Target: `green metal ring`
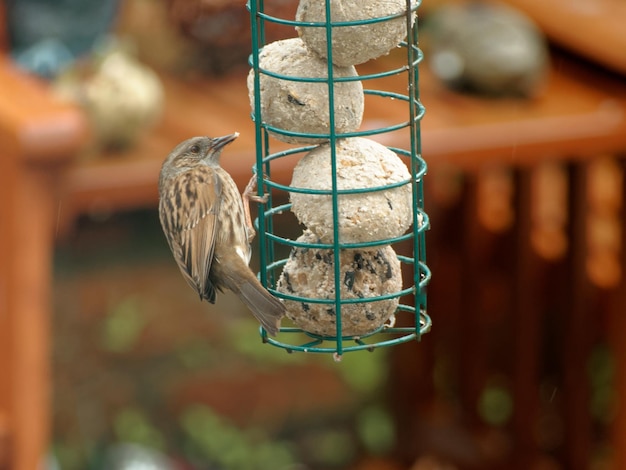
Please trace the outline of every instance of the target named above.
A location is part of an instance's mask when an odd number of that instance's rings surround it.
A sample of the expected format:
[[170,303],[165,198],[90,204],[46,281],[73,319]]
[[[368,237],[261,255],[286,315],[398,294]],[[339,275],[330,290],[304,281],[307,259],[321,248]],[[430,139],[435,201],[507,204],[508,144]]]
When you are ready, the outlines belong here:
[[[364,242],[341,242],[336,245],[340,249],[356,249],[396,244],[397,243],[412,239],[414,236],[412,230],[402,235],[396,237]],[[266,236],[282,245],[293,247],[319,249],[335,249],[335,243],[312,243],[300,242],[282,237],[272,233],[266,233]],[[417,230],[418,234],[426,232],[430,227],[430,220],[428,214],[418,207],[417,214],[422,216],[422,222]],[[264,215],[266,219],[279,214],[291,208],[291,203],[287,203],[282,205],[266,210]],[[258,231],[258,219],[254,224]]]
[[[322,336],[304,332],[300,328],[282,327],[279,334],[303,334],[312,340],[298,345],[280,341],[268,336],[264,329],[260,327],[260,333],[263,341],[286,350],[289,353],[295,352],[314,353],[333,353],[337,354],[340,349],[342,353],[365,350],[372,352],[377,348],[388,347],[419,339],[421,335],[427,333],[432,328],[432,321],[426,311],[419,311],[419,328],[417,332],[415,327],[382,327],[366,335],[356,336],[347,336],[339,338]],[[387,340],[368,343],[368,339],[375,338],[382,334],[399,335]],[[407,305],[400,305],[398,310],[408,312],[416,316],[415,308]],[[341,344],[341,348],[337,343],[349,343],[354,341],[354,345]],[[323,343],[328,343],[331,345],[324,348]]]
[[[354,132],[336,133],[334,135],[335,139],[358,137],[365,137],[393,132],[411,126],[411,120],[399,123],[373,129],[353,131]],[[259,123],[263,128],[272,133],[290,137],[303,138],[313,138],[328,141],[331,137],[331,133],[325,133],[321,134],[313,133],[304,133],[287,130],[270,125],[265,122]],[[377,90],[364,90],[364,94],[408,102],[412,101],[405,95],[396,93]],[[425,108],[422,103],[417,100],[413,100],[413,104],[419,112],[412,118],[414,122],[420,122],[425,113]],[[265,161],[287,155],[281,152],[275,157],[271,155],[265,158]],[[290,149],[288,154],[299,153],[299,149]],[[315,148],[316,144],[302,148],[309,150]],[[254,113],[252,115],[253,122],[255,120]]]
[[[368,74],[340,77],[335,77],[334,82],[339,83],[357,81],[365,81],[383,78],[399,74],[407,71],[411,67],[417,67],[423,60],[423,52],[416,46],[411,46],[416,55],[414,60],[410,64],[401,66],[394,69]],[[328,81],[328,77],[308,77],[289,75],[272,71],[259,66],[258,69],[259,73],[265,75],[278,79],[288,81],[299,82],[322,83],[326,84]],[[253,66],[253,57],[251,54],[248,59],[249,66]],[[400,47],[409,47],[405,41],[399,44]]]
[[[329,194],[328,190],[304,189],[293,188],[273,181],[270,179],[264,178],[263,183],[266,187],[276,189],[287,192],[301,192],[305,193],[310,191],[311,194]],[[304,153],[316,148],[318,146],[307,146],[279,152],[269,155],[262,160],[265,165],[271,161],[300,153]],[[370,192],[387,189],[410,183],[412,179],[388,185],[379,186],[378,189],[366,188],[355,189],[337,190],[337,194],[346,194]],[[415,176],[416,181],[422,179],[427,171],[427,164],[419,154],[412,158],[417,161],[419,168]],[[410,152],[392,147],[386,147],[403,157],[411,158]],[[255,175],[256,173],[256,168],[252,168]]]
[[[408,294],[414,291],[416,286],[414,285],[402,290],[400,295],[395,295],[396,293],[373,297],[367,299],[339,299],[340,304],[373,302],[379,300],[386,300],[390,298],[400,297]],[[268,291],[278,297],[285,298],[289,300],[298,301],[308,303],[336,303],[335,298],[329,302],[329,299],[311,298],[282,293],[273,288],[268,287]],[[417,287],[421,289],[425,288],[431,279],[432,274],[430,269],[425,263],[418,261],[419,268],[422,275]],[[282,259],[272,263],[265,268],[266,274],[269,274],[276,269],[282,267],[287,261],[287,259]],[[414,258],[403,257],[402,262],[409,264],[414,264]]]
[[[389,21],[398,18],[406,16],[406,11],[395,14],[382,17],[359,20],[336,22],[305,22],[275,17],[260,11],[257,13],[260,19],[273,23],[287,26],[318,27],[329,27],[333,28],[337,27],[358,26],[372,24]],[[411,8],[412,12],[416,11],[421,3],[421,0],[414,2]],[[247,2],[247,8],[251,12],[250,3]]]

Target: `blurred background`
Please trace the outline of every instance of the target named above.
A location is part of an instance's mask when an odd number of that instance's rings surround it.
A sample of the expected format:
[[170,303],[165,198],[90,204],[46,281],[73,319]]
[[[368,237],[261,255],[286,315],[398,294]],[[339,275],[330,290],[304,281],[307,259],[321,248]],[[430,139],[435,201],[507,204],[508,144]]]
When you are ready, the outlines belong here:
[[[328,357],[289,353],[260,343],[257,324],[233,295],[221,295],[215,305],[201,304],[179,275],[158,223],[156,183],[161,162],[177,142],[194,135],[241,133],[222,163],[243,189],[254,162],[254,136],[245,81],[250,44],[249,19],[244,3],[215,0],[6,0],[0,3],[0,426],[0,470],[149,469],[391,469],[626,469],[626,360],[626,256],[624,170],[626,143],[626,4],[621,0],[569,1],[507,0],[479,3],[426,0],[419,10],[420,42],[426,57],[420,68],[420,90],[427,113],[422,126],[422,151],[429,165],[425,199],[432,227],[427,236],[428,262],[433,274],[427,297],[434,329],[418,343],[346,355],[340,364]],[[406,119],[389,108],[367,107],[364,127]],[[281,18],[293,18],[298,0],[265,0],[265,10]],[[356,68],[369,72],[402,62],[396,52]],[[267,31],[268,41],[296,36],[292,28],[276,25]],[[280,168],[274,176],[288,185],[291,168]],[[301,230],[294,217],[293,226],[280,229],[297,237]]]

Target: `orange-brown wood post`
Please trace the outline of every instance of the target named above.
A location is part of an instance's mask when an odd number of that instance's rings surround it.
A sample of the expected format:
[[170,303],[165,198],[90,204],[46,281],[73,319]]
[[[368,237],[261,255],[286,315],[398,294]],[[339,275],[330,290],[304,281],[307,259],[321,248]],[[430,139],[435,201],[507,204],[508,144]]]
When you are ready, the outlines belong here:
[[18,166],[13,173],[15,180],[9,185],[14,192],[3,206],[3,243],[8,242],[3,251],[2,285],[3,293],[0,341],[2,345],[2,406],[6,430],[5,443],[5,454],[6,468],[21,470],[38,468],[47,446],[49,427],[49,405],[51,386],[49,370],[49,324],[51,297],[50,292],[51,281],[50,274],[51,258],[53,246],[51,238],[52,218],[50,184],[50,177],[36,170]]
[[0,89],[3,95],[0,101],[0,402],[0,469],[31,470],[38,469],[48,447],[50,423],[50,403],[51,383],[49,371],[50,365],[51,261],[54,244],[54,233],[58,210],[57,184],[63,166],[82,143],[86,134],[85,120],[82,113],[73,106],[61,102],[50,94],[46,85],[18,70],[6,59],[0,61]]
[[15,235],[12,224],[16,193],[15,189],[17,160],[5,150],[0,157],[0,470],[9,469],[9,462],[11,458],[10,432],[12,419],[11,406],[12,398],[11,387],[13,370],[11,340],[11,327],[9,313],[12,309],[10,292],[15,292],[14,279],[12,273],[14,260],[11,249],[14,245]]

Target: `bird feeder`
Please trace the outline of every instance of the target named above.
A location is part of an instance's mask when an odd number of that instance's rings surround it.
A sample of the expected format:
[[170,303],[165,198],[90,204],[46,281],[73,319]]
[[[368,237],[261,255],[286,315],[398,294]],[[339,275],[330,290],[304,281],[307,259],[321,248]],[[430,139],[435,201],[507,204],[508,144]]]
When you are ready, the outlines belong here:
[[[419,4],[416,0],[369,1],[366,9],[359,0],[301,0],[295,18],[282,18],[272,14],[272,0],[249,0],[247,6],[251,16],[252,48],[248,85],[256,138],[256,175],[258,196],[267,197],[267,203],[261,204],[255,221],[260,247],[260,280],[267,289],[286,304],[288,314],[278,335],[271,338],[263,328],[259,331],[264,342],[291,352],[330,353],[338,360],[345,352],[376,349],[418,339],[432,327],[426,308],[426,286],[432,276],[426,262],[425,232],[429,227],[429,218],[424,210],[423,181],[427,166],[421,155],[420,123],[425,111],[420,101],[418,65],[423,58],[417,42],[416,12]],[[294,38],[266,44],[265,29],[279,25],[294,28]],[[291,183],[273,179],[273,167],[294,168]],[[294,238],[283,232],[295,216],[303,227],[303,234]],[[394,111],[384,116],[368,116],[368,106]]]

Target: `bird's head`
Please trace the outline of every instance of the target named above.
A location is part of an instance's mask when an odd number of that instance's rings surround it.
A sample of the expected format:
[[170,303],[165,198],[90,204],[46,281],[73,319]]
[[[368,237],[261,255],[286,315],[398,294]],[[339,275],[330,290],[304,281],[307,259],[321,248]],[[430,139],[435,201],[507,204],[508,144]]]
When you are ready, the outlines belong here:
[[205,136],[191,138],[182,142],[173,149],[164,162],[161,171],[161,180],[200,165],[215,166],[219,166],[220,156],[222,151],[225,146],[235,140],[240,134],[236,132],[229,135],[213,138]]

